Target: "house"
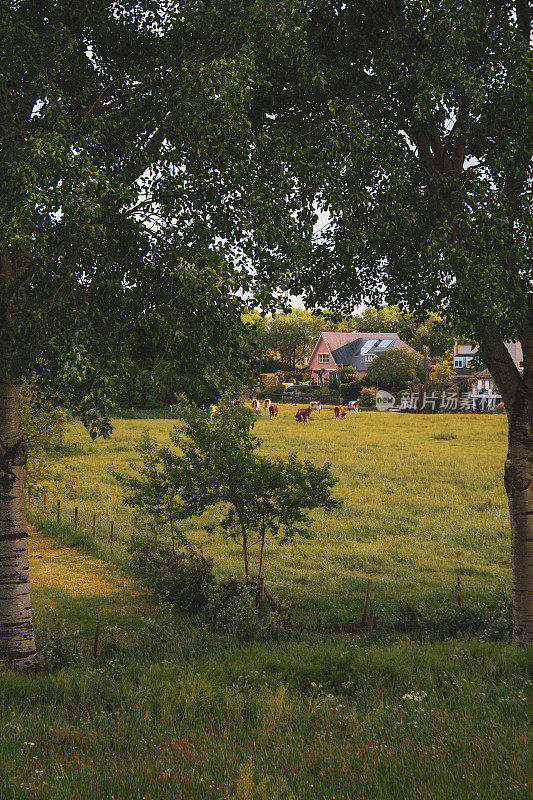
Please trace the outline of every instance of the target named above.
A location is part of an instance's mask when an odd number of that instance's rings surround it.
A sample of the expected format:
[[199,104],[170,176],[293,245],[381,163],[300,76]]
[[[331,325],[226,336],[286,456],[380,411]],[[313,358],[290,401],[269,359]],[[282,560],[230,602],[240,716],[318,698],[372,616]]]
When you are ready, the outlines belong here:
[[[479,350],[479,345],[461,344],[455,341],[454,350],[454,382],[468,381],[472,389],[479,394],[486,394],[499,393],[492,377],[485,366],[476,358]],[[523,371],[523,356],[521,343],[509,341],[505,345],[519,371]]]
[[[371,362],[385,351],[396,348],[414,349],[402,341],[396,333],[366,332],[359,332],[355,331],[350,333],[336,332],[325,332],[321,333],[308,361],[307,367],[310,373],[311,384],[324,386],[330,374],[343,366],[350,366],[356,371],[359,378],[364,376]],[[322,374],[315,374],[318,370]]]

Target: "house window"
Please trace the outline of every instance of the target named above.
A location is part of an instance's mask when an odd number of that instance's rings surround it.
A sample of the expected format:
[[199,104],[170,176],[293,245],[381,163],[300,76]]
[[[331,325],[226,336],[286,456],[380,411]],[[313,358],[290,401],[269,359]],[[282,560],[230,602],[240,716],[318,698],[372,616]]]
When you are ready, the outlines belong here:
[[320,364],[325,363],[329,363],[329,354],[327,353],[319,353],[318,356],[318,363]]
[[519,360],[519,369],[523,369],[524,365],[524,363],[522,359],[520,362]]
[[463,358],[454,357],[454,368],[462,368],[463,366]]
[[365,361],[367,362],[371,362],[375,358],[375,354],[365,354]]

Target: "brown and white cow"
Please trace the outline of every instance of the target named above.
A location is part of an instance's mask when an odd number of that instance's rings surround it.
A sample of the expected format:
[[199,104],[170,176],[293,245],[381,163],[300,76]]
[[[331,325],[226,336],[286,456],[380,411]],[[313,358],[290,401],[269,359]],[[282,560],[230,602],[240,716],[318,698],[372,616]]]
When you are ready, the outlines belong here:
[[335,417],[337,420],[342,417],[342,419],[346,418],[346,412],[343,407],[343,406],[339,405],[334,407],[334,411]]
[[257,399],[253,399],[251,404],[254,411],[260,411],[260,404],[258,400]]
[[268,408],[269,408],[270,417],[272,418],[276,418],[278,414],[279,410],[278,406],[275,404],[270,403]]
[[302,407],[297,410],[296,416],[295,414],[295,419],[297,423],[302,422],[306,425],[311,416],[311,409]]
[[271,402],[270,398],[266,398],[263,403],[264,410],[267,412],[271,404]]
[[309,406],[309,410],[315,410],[319,412],[320,414],[321,410],[322,405],[320,401],[310,401]]
[[209,409],[210,413],[210,415],[212,418],[214,414],[217,413],[218,409],[218,406],[216,405],[210,405]]
[[354,400],[348,402],[348,411],[354,411],[357,413],[359,409],[359,401],[352,401]]
[[235,399],[232,401],[232,405],[235,407],[241,405],[241,404],[244,405],[244,401],[239,399]]

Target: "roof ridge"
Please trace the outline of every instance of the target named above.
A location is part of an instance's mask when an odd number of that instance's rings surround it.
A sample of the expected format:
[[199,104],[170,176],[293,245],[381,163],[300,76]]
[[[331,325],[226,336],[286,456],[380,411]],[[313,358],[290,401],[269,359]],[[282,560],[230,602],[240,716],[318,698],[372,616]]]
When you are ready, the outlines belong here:
[[400,338],[398,332],[371,332],[349,331],[323,331],[320,335],[349,335],[356,334],[360,336],[380,336],[387,337],[394,336]]

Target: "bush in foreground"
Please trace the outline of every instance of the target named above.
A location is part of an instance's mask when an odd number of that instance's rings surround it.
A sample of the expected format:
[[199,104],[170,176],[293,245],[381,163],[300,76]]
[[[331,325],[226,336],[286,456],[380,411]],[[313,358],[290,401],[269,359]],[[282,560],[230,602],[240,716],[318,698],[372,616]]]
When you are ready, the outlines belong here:
[[282,641],[289,637],[288,616],[285,608],[270,609],[262,622],[258,618],[256,603],[257,586],[254,580],[232,577],[218,583],[211,591],[207,608],[209,621],[214,630],[229,635],[238,641],[244,643],[256,640],[267,640]]
[[206,606],[210,590],[214,583],[213,560],[189,546],[175,551],[167,544],[161,541],[152,533],[139,533],[132,536],[128,545],[131,569],[134,576],[146,586],[150,587],[158,598],[180,608],[195,611],[202,609]]

